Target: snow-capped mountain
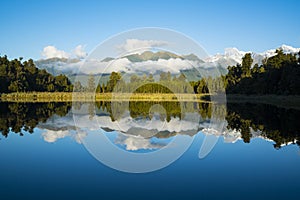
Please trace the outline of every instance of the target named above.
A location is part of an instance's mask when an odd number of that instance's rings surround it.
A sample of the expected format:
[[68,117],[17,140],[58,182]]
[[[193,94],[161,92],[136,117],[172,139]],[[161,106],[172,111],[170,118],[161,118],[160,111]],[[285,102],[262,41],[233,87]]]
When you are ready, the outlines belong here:
[[[241,51],[234,47],[232,48],[226,48],[224,54],[217,54],[213,56],[208,57],[205,61],[206,64],[213,66],[221,66],[225,68],[230,65],[236,65],[237,63],[241,63],[242,61],[243,56],[247,53],[251,53],[252,55],[253,61],[254,59],[253,65],[257,63],[257,64],[261,64],[263,59],[271,57],[275,55],[276,55],[276,49],[271,49],[261,53],[259,53],[248,51]],[[277,49],[279,49],[283,50],[283,53],[288,54],[292,53],[295,54],[299,52],[300,48],[296,48],[286,45],[282,45],[282,46]]]
[[[204,70],[218,69],[221,74],[227,73],[227,67],[235,65],[242,62],[243,56],[247,53],[251,53],[254,60],[253,64],[261,64],[264,59],[276,55],[276,49],[271,49],[261,53],[259,53],[248,51],[241,51],[234,47],[232,48],[226,48],[223,54],[217,54],[209,57],[203,60],[193,54],[185,55],[177,55],[166,51],[154,52],[146,51],[140,54],[133,54],[118,58],[107,58],[97,61],[94,60],[86,64],[82,68],[83,61],[79,59],[53,58],[43,60],[39,60],[35,62],[38,67],[46,70],[55,75],[62,73],[71,76],[78,74],[101,74],[106,66],[110,66],[112,71],[119,71],[127,73],[138,73],[144,70],[143,73],[146,72],[154,74],[161,71],[170,71],[172,74],[183,73],[188,76],[194,73],[196,67],[198,71]],[[300,48],[295,48],[287,45],[283,45],[278,49],[282,49],[284,53],[299,53]],[[199,79],[199,77],[195,77],[192,79]],[[109,70],[105,73],[111,73]]]
[[234,47],[232,48],[225,48],[225,50],[224,54],[219,54],[219,53],[213,56],[208,57],[205,61],[209,63],[217,62],[221,59],[228,60],[232,60],[230,61],[240,63],[242,61],[242,57],[247,53],[251,53],[252,52],[247,52],[238,50],[238,49]]
[[71,74],[76,72],[81,61],[80,59],[71,58],[50,58],[48,59],[42,59],[35,61],[35,64],[38,68],[47,70],[50,73],[56,76],[56,75],[63,74],[67,74],[65,75]]

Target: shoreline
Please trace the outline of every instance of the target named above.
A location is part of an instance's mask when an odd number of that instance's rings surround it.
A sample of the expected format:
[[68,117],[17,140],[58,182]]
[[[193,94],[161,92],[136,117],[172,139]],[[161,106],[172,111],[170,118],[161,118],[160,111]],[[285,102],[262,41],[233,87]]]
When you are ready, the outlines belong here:
[[[30,92],[26,93],[22,92],[23,93],[15,93],[1,94],[0,98],[0,102],[26,102],[30,103],[39,102],[86,102],[109,101],[157,101],[174,102],[178,101],[187,102],[194,102],[213,103],[209,98],[212,94],[170,94],[166,93],[162,94],[156,93],[102,93],[74,92]],[[226,99],[227,103],[255,103],[273,105],[279,107],[287,108],[300,109],[300,95],[291,95],[287,96],[279,95],[251,95],[231,94],[227,94]],[[218,99],[216,95],[216,103],[218,103]]]
[[83,102],[106,101],[167,101],[172,102],[176,101],[195,102],[204,102],[209,103],[210,101],[204,99],[211,95],[207,94],[172,94],[164,93],[166,94],[150,93],[100,93],[94,94],[96,93],[76,92],[52,92],[54,93],[48,92],[29,92],[27,93],[16,93],[2,94],[0,97],[0,102]]

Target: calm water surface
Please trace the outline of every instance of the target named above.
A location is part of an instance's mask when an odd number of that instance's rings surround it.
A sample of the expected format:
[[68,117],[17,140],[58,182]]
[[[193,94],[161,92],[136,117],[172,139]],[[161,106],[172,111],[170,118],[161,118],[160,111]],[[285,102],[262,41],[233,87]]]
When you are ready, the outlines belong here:
[[[98,102],[94,104],[84,104],[72,105],[68,103],[0,103],[0,130],[2,134],[0,142],[1,158],[0,170],[1,174],[0,185],[1,199],[33,199],[37,198],[48,199],[220,199],[228,198],[235,199],[271,198],[276,199],[298,198],[300,189],[300,153],[299,148],[300,124],[300,111],[295,109],[286,109],[268,105],[258,104],[227,104],[227,111],[220,107],[218,112],[225,112],[225,130],[221,132],[213,132],[207,127],[211,118],[212,108],[211,104],[197,104],[198,113],[201,118],[196,124],[185,120],[176,102],[170,103],[133,102],[118,115],[113,115],[113,109],[108,102]],[[82,143],[95,130],[88,122],[93,120],[97,120],[98,130],[105,134],[114,145],[123,150],[135,153],[145,153],[159,150],[170,144],[176,135],[180,137],[194,137],[193,142],[189,149],[176,161],[170,165],[160,170],[148,173],[136,174],[121,172],[107,167],[92,156]],[[198,154],[206,134],[212,134],[220,138],[211,152],[203,159],[199,159]],[[74,124],[74,113],[79,114],[86,124],[80,123]],[[86,109],[89,113],[79,112]]]

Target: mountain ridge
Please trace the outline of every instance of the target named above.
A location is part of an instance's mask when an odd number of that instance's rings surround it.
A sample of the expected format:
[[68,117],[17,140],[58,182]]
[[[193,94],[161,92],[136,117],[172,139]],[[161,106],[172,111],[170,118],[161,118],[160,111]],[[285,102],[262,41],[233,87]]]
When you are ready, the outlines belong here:
[[[145,51],[139,54],[136,53],[124,56],[119,58],[107,57],[101,60],[99,63],[101,66],[112,63],[120,64],[115,61],[123,61],[124,65],[126,65],[125,69],[129,69],[130,71],[130,66],[140,65],[146,62],[154,64],[161,62],[168,65],[172,68],[172,63],[178,64],[177,68],[174,66],[177,70],[182,71],[187,71],[190,69],[185,67],[185,63],[192,66],[192,69],[196,64],[198,69],[203,70],[214,68],[220,69],[222,74],[227,73],[227,67],[235,65],[241,62],[243,56],[247,53],[251,53],[254,60],[253,65],[256,63],[261,64],[263,60],[272,56],[276,55],[276,49],[272,49],[259,53],[248,51],[242,51],[235,47],[225,48],[223,55],[219,53],[202,60],[199,57],[192,53],[187,55],[179,55],[166,51],[150,52],[152,51]],[[79,71],[81,65],[84,61],[79,59],[71,58],[73,59],[61,58],[51,58],[49,59],[41,59],[34,62],[38,68],[45,69],[50,73],[54,74],[52,75],[64,74],[68,76],[73,76],[77,74],[90,74],[86,71]],[[277,49],[281,49],[285,53],[298,53],[300,50],[300,48],[297,48],[283,44]]]

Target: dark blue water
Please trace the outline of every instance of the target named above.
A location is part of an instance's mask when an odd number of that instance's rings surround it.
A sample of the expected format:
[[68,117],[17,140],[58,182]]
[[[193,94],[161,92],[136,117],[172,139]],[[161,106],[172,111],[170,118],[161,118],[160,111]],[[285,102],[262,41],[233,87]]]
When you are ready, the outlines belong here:
[[198,158],[199,148],[203,141],[204,135],[200,133],[196,137],[192,145],[182,157],[168,167],[154,172],[142,174],[131,174],[114,170],[102,164],[89,154],[83,145],[77,143],[72,137],[64,137],[52,143],[47,142],[43,140],[41,128],[34,128],[34,134],[26,134],[22,137],[15,134],[9,134],[8,138],[0,140],[1,161],[0,168],[1,174],[0,189],[3,199],[88,199],[226,199],[252,199],[256,198],[281,199],[296,198],[299,194],[300,184],[300,154],[298,145],[288,145],[277,150],[272,146],[273,142],[258,138],[253,139],[249,145],[240,140],[235,143],[224,143],[221,138],[211,153],[203,159]]

